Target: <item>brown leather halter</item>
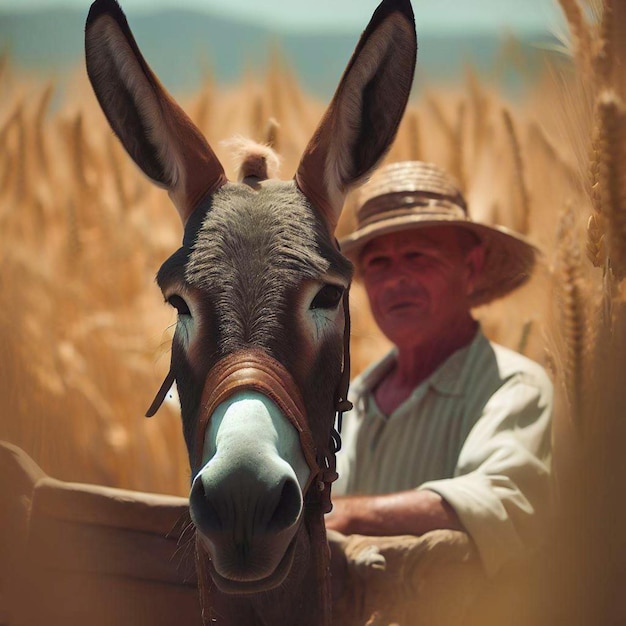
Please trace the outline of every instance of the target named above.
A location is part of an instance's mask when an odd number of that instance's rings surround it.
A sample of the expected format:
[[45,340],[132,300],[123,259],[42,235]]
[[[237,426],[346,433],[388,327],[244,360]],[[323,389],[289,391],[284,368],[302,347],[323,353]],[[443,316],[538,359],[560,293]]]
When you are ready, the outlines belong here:
[[[347,288],[343,296],[345,322],[343,341],[343,367],[334,400],[337,417],[337,428],[332,425],[330,438],[326,449],[317,449],[312,435],[306,410],[299,387],[291,375],[281,363],[261,350],[243,350],[226,356],[216,363],[209,373],[204,386],[196,436],[196,446],[193,452],[193,464],[197,467],[201,462],[205,434],[211,417],[218,405],[241,390],[254,390],[266,396],[274,402],[297,430],[302,450],[311,472],[303,493],[307,494],[309,488],[314,481],[319,494],[319,504],[324,514],[332,510],[331,495],[331,485],[338,477],[336,470],[336,454],[341,448],[340,432],[343,413],[351,409],[352,405],[347,399],[350,376],[350,353],[349,349],[350,321],[348,294]],[[171,368],[145,416],[152,417],[160,407],[176,379]],[[314,501],[318,498],[309,498]]]

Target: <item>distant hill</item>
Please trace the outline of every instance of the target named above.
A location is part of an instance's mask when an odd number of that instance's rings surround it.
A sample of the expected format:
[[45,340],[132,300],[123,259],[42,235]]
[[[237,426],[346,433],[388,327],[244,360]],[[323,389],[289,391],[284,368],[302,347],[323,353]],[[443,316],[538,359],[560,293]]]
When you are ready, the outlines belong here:
[[[220,83],[236,81],[244,71],[262,69],[266,66],[272,47],[278,46],[298,76],[305,89],[322,97],[328,97],[334,89],[359,36],[358,32],[331,35],[313,34],[274,33],[250,23],[239,22],[188,10],[164,10],[154,13],[129,16],[131,27],[146,58],[167,87],[174,92],[188,91],[196,88],[208,69]],[[553,43],[551,36],[544,33],[529,36],[512,44],[490,33],[462,35],[439,35],[435,33],[419,33],[418,69],[421,73],[440,82],[453,81],[461,76],[467,64],[472,63],[482,74],[504,83],[511,89],[520,88],[535,77],[541,64],[542,53],[535,43]],[[0,51],[8,49],[18,67],[58,76],[83,64],[83,33],[85,16],[83,12],[68,9],[31,12],[0,13]],[[522,69],[503,71],[502,51]]]

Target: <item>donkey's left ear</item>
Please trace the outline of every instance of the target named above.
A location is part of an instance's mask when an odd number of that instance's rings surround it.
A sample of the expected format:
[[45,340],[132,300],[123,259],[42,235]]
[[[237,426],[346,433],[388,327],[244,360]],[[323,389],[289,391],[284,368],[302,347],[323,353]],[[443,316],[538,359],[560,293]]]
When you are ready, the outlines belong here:
[[416,63],[417,45],[413,12],[409,0],[383,0],[375,12],[356,48],[326,113],[305,151],[295,177],[298,187],[323,214],[331,232],[335,229],[347,192],[370,172],[384,156],[394,139],[409,97]]

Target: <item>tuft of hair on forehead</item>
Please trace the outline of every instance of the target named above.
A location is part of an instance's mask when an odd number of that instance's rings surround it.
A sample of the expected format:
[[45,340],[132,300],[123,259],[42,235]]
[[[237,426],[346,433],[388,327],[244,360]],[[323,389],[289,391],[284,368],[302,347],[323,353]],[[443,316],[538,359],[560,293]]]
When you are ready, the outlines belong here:
[[270,178],[277,178],[280,166],[280,157],[270,146],[262,144],[241,136],[235,136],[230,139],[221,142],[223,146],[230,150],[237,166],[237,180],[241,182],[247,179],[255,179],[259,181],[266,180]]

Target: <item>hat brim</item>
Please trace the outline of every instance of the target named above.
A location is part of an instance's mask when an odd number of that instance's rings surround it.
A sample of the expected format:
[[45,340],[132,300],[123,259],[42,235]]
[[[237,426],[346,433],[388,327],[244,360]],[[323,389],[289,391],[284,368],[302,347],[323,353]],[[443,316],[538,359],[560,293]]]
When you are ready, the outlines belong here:
[[502,226],[489,226],[467,220],[460,220],[445,214],[420,215],[416,214],[385,219],[366,225],[339,241],[341,251],[358,265],[358,260],[363,247],[372,240],[383,235],[396,232],[433,227],[450,227],[461,228],[474,233],[479,239],[485,250],[485,261],[471,298],[472,307],[488,303],[509,293],[522,285],[530,278],[540,251],[530,240]]

